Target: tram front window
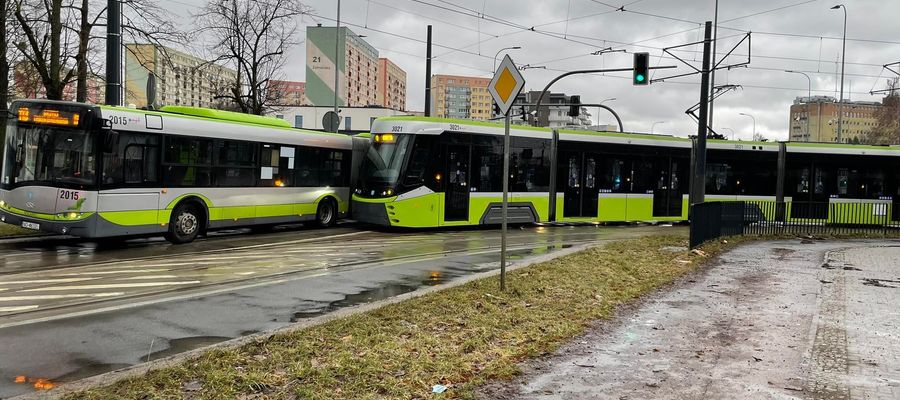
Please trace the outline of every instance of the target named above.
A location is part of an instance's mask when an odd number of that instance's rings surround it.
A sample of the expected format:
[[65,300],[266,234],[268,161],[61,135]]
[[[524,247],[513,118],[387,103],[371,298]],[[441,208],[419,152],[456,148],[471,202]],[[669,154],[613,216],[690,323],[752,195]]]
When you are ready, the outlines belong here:
[[389,197],[395,195],[399,179],[413,141],[411,135],[381,134],[376,134],[373,143],[369,149],[360,175],[361,180],[357,193],[367,197]]
[[61,128],[43,125],[19,124],[11,121],[6,132],[9,136],[8,141],[3,183],[10,185],[18,183],[35,182],[57,184],[90,185],[96,181],[95,135],[80,129]]

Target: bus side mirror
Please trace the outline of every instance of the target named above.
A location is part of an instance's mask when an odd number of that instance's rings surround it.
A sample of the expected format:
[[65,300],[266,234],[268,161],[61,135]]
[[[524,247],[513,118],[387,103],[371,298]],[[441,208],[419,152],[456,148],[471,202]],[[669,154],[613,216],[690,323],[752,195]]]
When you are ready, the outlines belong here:
[[119,133],[115,131],[111,130],[106,130],[103,136],[103,153],[112,153],[116,151],[118,147],[119,139]]

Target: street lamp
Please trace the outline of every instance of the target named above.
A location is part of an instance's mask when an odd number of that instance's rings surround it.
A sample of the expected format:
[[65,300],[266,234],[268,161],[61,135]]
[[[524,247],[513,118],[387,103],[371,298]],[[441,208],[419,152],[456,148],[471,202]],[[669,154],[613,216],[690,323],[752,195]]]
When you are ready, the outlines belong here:
[[[339,112],[338,106],[339,94],[339,69],[338,65],[340,44],[340,18],[341,4],[340,0],[337,0],[336,22],[335,45],[335,49],[333,61],[334,61],[334,86],[333,88],[334,92],[333,111],[335,115],[335,118],[338,118]],[[337,126],[339,126],[339,122],[335,127],[334,133],[338,132]]]
[[750,117],[753,121],[753,135],[752,140],[755,140],[756,138],[756,124],[755,117],[752,115],[744,113],[739,113],[739,115]]
[[600,110],[603,103],[609,101],[614,101],[617,99],[615,98],[608,98],[601,101],[597,104],[598,108],[598,114],[597,124],[598,128],[600,124]]
[[657,121],[653,123],[651,127],[651,134],[655,133],[654,132],[655,126],[658,124],[664,124],[668,122],[669,121]]
[[493,67],[492,71],[496,71],[496,62],[497,58],[502,51],[507,50],[514,50],[521,49],[521,46],[511,46],[513,47],[500,48],[502,49],[498,50],[493,59]]
[[721,129],[726,129],[730,131],[731,131],[731,139],[733,142],[734,138],[734,130],[730,128],[724,127]]
[[808,96],[806,106],[807,117],[806,128],[806,137],[809,138],[809,103],[811,96],[811,81],[810,77],[806,73],[798,71],[790,70],[785,70],[786,73],[791,73],[802,74],[807,78],[808,82]]
[[841,73],[840,93],[839,104],[839,114],[837,136],[837,143],[841,142],[843,122],[843,101],[844,79],[844,68],[846,56],[846,37],[847,15],[846,7],[842,4],[834,6],[830,9],[843,9],[844,13],[843,38],[842,42]]

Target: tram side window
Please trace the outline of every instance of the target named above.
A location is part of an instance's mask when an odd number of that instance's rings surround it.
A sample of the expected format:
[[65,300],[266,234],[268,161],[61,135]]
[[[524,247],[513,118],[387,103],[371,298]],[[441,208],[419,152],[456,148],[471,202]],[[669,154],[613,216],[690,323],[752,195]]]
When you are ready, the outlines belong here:
[[472,146],[472,153],[471,169],[472,179],[472,190],[482,192],[498,192],[502,191],[502,147],[494,146]]
[[549,141],[540,139],[522,138],[517,137],[512,140],[510,151],[510,190],[517,192],[544,192],[549,191],[550,160]]
[[[403,185],[409,188],[413,188],[422,185],[427,185],[426,176],[430,175],[428,172],[429,163],[433,161],[431,154],[431,148],[433,144],[433,138],[428,136],[417,136],[415,140],[403,181]],[[428,186],[433,190],[436,189],[435,185]]]
[[213,149],[213,141],[207,139],[184,137],[167,137],[164,157],[165,171],[164,175],[168,186],[183,187],[207,187],[213,185],[211,164]]
[[256,186],[258,156],[259,152],[257,143],[234,141],[216,141],[216,182],[218,187],[251,187]]
[[617,158],[606,158],[604,161],[604,169],[601,176],[600,190],[602,191],[614,193],[620,193],[625,191],[626,185],[630,183],[630,174],[626,167],[626,163],[623,159]]
[[120,132],[118,147],[113,153],[103,153],[103,167],[102,184],[107,187],[126,186],[136,186],[145,185],[158,186],[159,174],[158,164],[159,160],[159,136],[125,132]]
[[728,164],[722,163],[707,163],[706,188],[706,193],[711,194],[717,194],[721,195],[728,194],[735,194],[729,182],[731,177],[731,168]]
[[649,159],[635,159],[633,163],[631,184],[629,191],[631,193],[645,193],[649,190],[653,190],[656,186],[656,174],[654,162]]

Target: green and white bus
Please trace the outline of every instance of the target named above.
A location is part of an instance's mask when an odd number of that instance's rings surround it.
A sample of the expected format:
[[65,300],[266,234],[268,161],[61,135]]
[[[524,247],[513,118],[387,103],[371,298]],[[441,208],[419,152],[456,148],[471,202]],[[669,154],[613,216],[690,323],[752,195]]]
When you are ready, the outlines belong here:
[[348,136],[295,129],[283,120],[201,108],[168,106],[156,111],[41,100],[14,101],[8,120],[0,184],[0,221],[30,229],[91,238],[161,234],[174,243],[190,242],[208,230],[314,221],[326,227],[348,213],[351,176],[352,139]]
[[[562,222],[627,222],[686,221],[688,216],[688,189],[692,139],[669,136],[632,133],[555,130],[516,125],[511,128],[509,221],[515,223]],[[376,120],[372,128],[373,143],[364,162],[353,196],[354,219],[375,225],[410,228],[498,224],[501,220],[503,135],[503,124],[433,118],[388,117]],[[842,204],[864,204],[870,214],[900,221],[900,147],[839,144],[790,143],[708,140],[706,198],[713,201],[775,202],[779,197],[785,202],[787,219],[818,223],[833,223]]]

